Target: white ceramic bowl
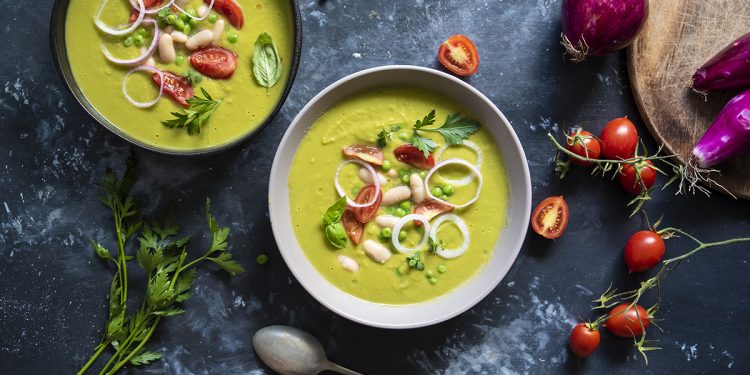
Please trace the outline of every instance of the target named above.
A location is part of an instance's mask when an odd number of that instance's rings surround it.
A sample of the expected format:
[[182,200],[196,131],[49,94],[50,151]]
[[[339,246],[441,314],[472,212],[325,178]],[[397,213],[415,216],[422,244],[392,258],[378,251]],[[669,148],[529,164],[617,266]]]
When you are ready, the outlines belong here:
[[[396,329],[422,327],[442,322],[463,312],[475,305],[494,289],[512,266],[522,245],[529,222],[531,203],[531,188],[528,164],[517,136],[506,118],[490,100],[473,87],[457,78],[433,69],[411,66],[384,66],[361,71],[342,78],[319,93],[300,111],[286,132],[276,153],[271,172],[269,191],[270,219],[277,244],[286,263],[301,285],[318,301],[341,316],[366,325]],[[473,277],[457,288],[433,300],[410,305],[385,305],[362,300],[339,289],[324,278],[309,261],[298,243],[291,220],[288,181],[289,172],[296,151],[307,130],[319,116],[340,101],[356,93],[378,87],[396,85],[412,86],[440,92],[467,110],[489,130],[500,149],[506,166],[511,195],[506,224],[494,249],[494,254],[489,263]]]

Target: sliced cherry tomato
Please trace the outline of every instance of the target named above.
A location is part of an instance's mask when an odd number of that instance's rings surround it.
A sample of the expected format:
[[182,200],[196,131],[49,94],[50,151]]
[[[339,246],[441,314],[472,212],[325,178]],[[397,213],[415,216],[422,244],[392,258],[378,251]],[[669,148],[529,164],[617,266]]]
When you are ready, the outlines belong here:
[[625,262],[630,272],[643,272],[652,268],[660,262],[665,253],[665,243],[661,236],[657,233],[651,230],[645,230],[634,233],[627,241],[625,247],[624,254]]
[[627,159],[634,155],[638,142],[638,133],[634,124],[626,117],[614,119],[606,124],[601,133],[599,138],[602,144],[601,154],[606,158],[611,159]]
[[634,166],[629,164],[623,166],[618,176],[618,180],[622,188],[631,194],[638,195],[646,191],[652,187],[656,179],[656,171],[652,168],[653,164],[650,160],[646,160],[646,161],[638,163]]
[[636,304],[634,308],[630,308],[630,303],[621,303],[612,309],[609,313],[605,325],[612,334],[621,337],[631,338],[642,335],[645,330],[649,325],[650,321],[649,315],[646,309]]
[[411,165],[421,169],[430,170],[435,164],[435,160],[432,152],[427,159],[423,153],[415,146],[411,144],[405,144],[398,147],[394,150],[394,154],[397,160]]
[[358,221],[354,213],[348,207],[344,212],[342,216],[342,224],[348,236],[352,242],[357,246],[362,240],[364,232],[364,224]]
[[[591,159],[599,159],[601,152],[601,143],[590,132],[583,130],[573,130],[567,138],[566,143],[566,148],[577,155]],[[589,166],[593,164],[592,162],[578,159],[571,157],[569,159],[572,164],[580,166]]]
[[[163,71],[164,80],[163,91],[170,96],[181,105],[187,107],[190,105],[185,101],[193,96],[193,88],[186,79],[167,71]],[[156,85],[159,86],[161,82],[159,74],[153,73],[152,78]]]
[[590,356],[598,347],[600,343],[600,333],[598,329],[592,329],[587,323],[578,323],[572,330],[569,339],[569,345],[572,351],[576,356],[584,358]]
[[460,76],[468,76],[476,73],[479,65],[479,59],[476,47],[472,41],[468,37],[461,35],[453,35],[440,46],[438,53],[438,59],[442,65],[453,73]]
[[[414,206],[413,213],[425,216],[429,220],[443,213],[453,210],[453,207],[439,201],[432,199],[428,199]],[[414,222],[420,225],[418,221]]]
[[[234,0],[215,0],[213,8],[214,9],[226,17],[232,26],[239,30],[243,27],[244,21],[242,10],[239,4]],[[208,5],[212,1],[208,0],[204,0],[204,3]]]
[[[365,207],[348,207],[354,214],[357,220],[362,223],[368,223],[375,217],[380,206],[382,198],[382,192],[380,192],[374,203],[372,205]],[[376,190],[375,185],[367,185],[360,190],[354,201],[357,203],[363,204],[371,201]]]
[[537,205],[533,212],[531,219],[532,223],[532,227],[537,234],[549,239],[554,239],[560,237],[567,227],[569,214],[568,207],[562,196],[553,196],[545,199]]
[[384,155],[381,149],[373,146],[363,145],[351,145],[353,146],[348,146],[343,149],[343,154],[346,159],[359,159],[366,162],[379,166],[383,164],[384,159]]
[[214,46],[195,51],[190,55],[189,60],[192,66],[200,73],[211,78],[218,79],[225,79],[231,77],[237,66],[237,55],[233,52],[222,47]]
[[[143,1],[145,9],[150,9],[155,8],[162,5],[163,0],[145,0]],[[137,9],[133,9],[130,14],[129,23],[133,23],[138,17],[139,13]]]

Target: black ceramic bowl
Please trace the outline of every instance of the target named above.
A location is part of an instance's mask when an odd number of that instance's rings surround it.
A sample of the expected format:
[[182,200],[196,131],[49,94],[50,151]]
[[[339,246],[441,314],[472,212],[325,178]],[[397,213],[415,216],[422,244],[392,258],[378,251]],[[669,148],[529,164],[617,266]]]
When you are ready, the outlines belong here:
[[177,150],[162,148],[142,142],[124,132],[98,112],[83,94],[73,76],[68,59],[65,36],[65,26],[67,10],[71,0],[55,0],[52,12],[51,20],[50,37],[52,52],[57,69],[71,94],[92,117],[110,131],[129,142],[140,147],[160,153],[172,155],[203,155],[216,153],[233,147],[242,143],[257,133],[273,120],[283,105],[293,85],[300,59],[302,40],[301,16],[297,0],[290,0],[292,9],[294,40],[294,47],[289,77],[281,97],[271,113],[260,126],[237,139],[229,143],[200,150]]

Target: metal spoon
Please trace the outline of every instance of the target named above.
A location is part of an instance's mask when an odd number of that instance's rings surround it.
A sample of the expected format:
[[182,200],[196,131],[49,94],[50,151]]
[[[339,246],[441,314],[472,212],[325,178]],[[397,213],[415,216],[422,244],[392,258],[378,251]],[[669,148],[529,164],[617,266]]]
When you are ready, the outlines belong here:
[[282,375],[315,375],[325,370],[329,370],[346,375],[364,375],[330,362],[326,357],[321,342],[309,333],[293,327],[280,325],[275,325],[262,328],[255,333],[252,342],[255,351],[262,361],[272,369]]

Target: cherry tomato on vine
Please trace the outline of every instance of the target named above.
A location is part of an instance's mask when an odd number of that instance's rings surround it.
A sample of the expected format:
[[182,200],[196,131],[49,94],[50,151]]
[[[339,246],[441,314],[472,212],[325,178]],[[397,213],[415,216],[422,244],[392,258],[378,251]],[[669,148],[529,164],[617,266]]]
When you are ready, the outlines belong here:
[[631,194],[638,195],[646,191],[652,187],[656,179],[656,170],[651,166],[655,165],[649,160],[637,163],[635,166],[628,164],[624,165],[618,176],[618,180],[622,188]]
[[472,41],[468,37],[461,35],[453,35],[441,44],[438,53],[438,59],[443,66],[454,74],[461,76],[468,76],[476,73],[478,69],[479,59],[476,47]]
[[610,121],[606,124],[601,133],[599,138],[602,144],[601,154],[608,159],[628,159],[634,155],[638,142],[638,133],[634,124],[626,117],[621,117]]
[[600,333],[598,329],[592,329],[587,323],[578,323],[572,330],[569,339],[569,345],[571,350],[576,356],[584,358],[590,356],[598,347],[600,343]]
[[567,227],[569,214],[567,205],[562,196],[553,196],[545,199],[537,205],[532,214],[532,227],[537,234],[549,239],[554,239],[560,237]]
[[[590,132],[583,130],[573,130],[567,138],[566,141],[566,148],[570,151],[580,156],[589,158],[590,159],[599,159],[601,152],[601,143]],[[569,159],[572,164],[580,166],[589,166],[593,164],[592,162],[578,159],[571,157]]]
[[643,272],[652,268],[660,262],[665,253],[665,243],[661,236],[657,233],[651,230],[644,230],[634,233],[627,241],[625,247],[624,254],[625,262],[630,272]]
[[649,325],[650,321],[649,315],[646,309],[637,304],[631,308],[629,303],[621,303],[612,309],[609,313],[605,324],[609,331],[613,334],[620,337],[631,338],[642,335],[645,330]]

